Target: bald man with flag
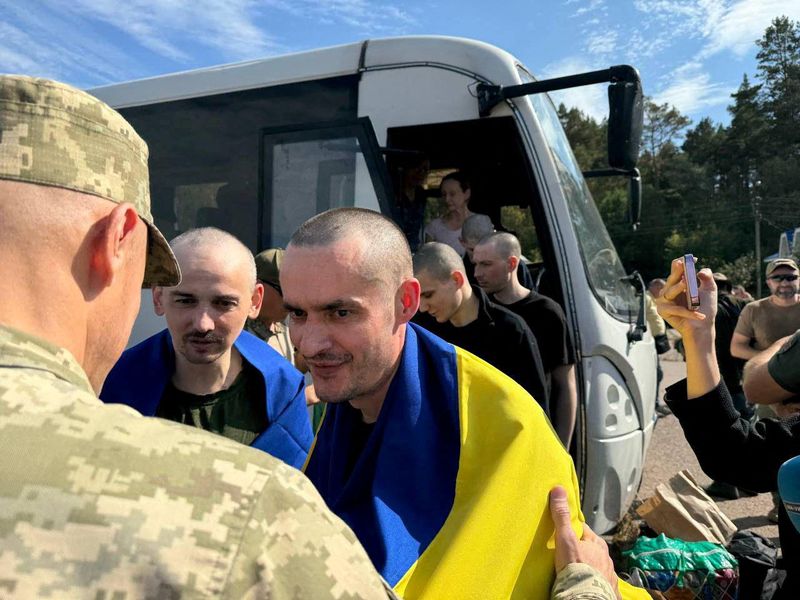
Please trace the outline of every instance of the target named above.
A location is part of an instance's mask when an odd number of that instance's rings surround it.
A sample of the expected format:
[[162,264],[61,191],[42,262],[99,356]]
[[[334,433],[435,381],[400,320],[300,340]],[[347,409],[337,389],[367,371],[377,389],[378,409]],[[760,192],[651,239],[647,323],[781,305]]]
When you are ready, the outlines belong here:
[[[286,250],[280,278],[294,343],[308,364],[320,399],[326,403],[326,413],[304,469],[332,510],[351,526],[381,575],[407,600],[418,598],[549,598],[555,576],[553,543],[554,525],[548,510],[548,492],[556,486],[564,486],[575,532],[581,536],[583,530],[574,465],[537,403],[523,388],[482,360],[409,322],[419,306],[420,285],[413,277],[410,251],[401,230],[379,213],[353,208],[332,210],[312,218],[297,230]],[[613,581],[623,598],[648,598],[647,592]],[[309,284],[308,273],[315,273],[313,285]]]

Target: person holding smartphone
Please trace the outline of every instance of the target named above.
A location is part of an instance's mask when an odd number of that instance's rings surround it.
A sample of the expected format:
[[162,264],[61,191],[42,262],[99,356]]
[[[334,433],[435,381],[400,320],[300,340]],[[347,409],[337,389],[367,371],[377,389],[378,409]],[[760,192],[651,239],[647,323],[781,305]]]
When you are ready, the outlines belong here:
[[[777,473],[782,463],[800,453],[800,418],[796,417],[787,420],[765,419],[754,425],[740,416],[720,375],[715,350],[715,333],[714,322],[717,310],[717,288],[710,270],[704,268],[697,273],[699,305],[695,311],[687,306],[687,284],[684,272],[684,257],[672,261],[670,274],[661,296],[656,300],[659,314],[682,334],[686,351],[687,379],[667,388],[666,400],[682,427],[687,440],[695,453],[703,469],[710,477],[748,489],[761,492],[777,490]],[[780,506],[779,531],[787,578],[775,599],[800,598],[800,536],[792,527],[785,509]]]

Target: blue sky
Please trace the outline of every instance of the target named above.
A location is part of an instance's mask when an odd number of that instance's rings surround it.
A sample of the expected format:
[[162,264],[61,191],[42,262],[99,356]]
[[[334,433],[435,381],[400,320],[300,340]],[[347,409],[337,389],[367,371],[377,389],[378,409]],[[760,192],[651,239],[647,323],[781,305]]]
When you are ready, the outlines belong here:
[[[85,87],[378,37],[414,34],[440,34],[476,38],[499,46],[518,56],[539,78],[627,63],[635,65],[642,74],[645,92],[658,102],[670,102],[695,121],[704,116],[727,123],[726,108],[744,73],[755,75],[755,43],[773,17],[783,14],[800,21],[800,0],[521,0],[456,2],[452,0],[161,0],[4,0],[0,5],[0,71],[51,77]],[[573,91],[554,97],[600,118],[606,113],[605,88],[597,86]]]

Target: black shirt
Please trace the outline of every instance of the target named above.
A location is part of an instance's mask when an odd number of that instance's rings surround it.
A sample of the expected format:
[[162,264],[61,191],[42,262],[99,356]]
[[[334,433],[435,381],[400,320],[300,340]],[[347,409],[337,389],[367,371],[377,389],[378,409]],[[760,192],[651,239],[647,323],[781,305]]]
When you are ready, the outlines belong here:
[[566,322],[565,314],[560,306],[550,298],[531,290],[528,296],[516,302],[507,305],[499,303],[494,297],[492,300],[507,309],[522,317],[535,336],[542,359],[544,369],[548,377],[555,368],[575,363],[574,352]]
[[[800,454],[800,416],[783,420],[764,419],[754,424],[743,418],[735,408],[724,382],[704,396],[688,400],[685,380],[666,388],[666,401],[683,428],[684,433],[704,472],[712,479],[759,492],[777,491],[777,473],[783,462]],[[779,508],[779,535],[787,576],[781,591],[774,599],[800,599],[800,536],[791,523],[782,502]]]
[[716,352],[721,376],[730,392],[735,393],[742,392],[741,379],[743,366],[746,361],[732,356],[730,352],[730,345],[740,313],[745,303],[731,295],[726,293],[718,293],[718,309],[715,321],[716,336],[715,340]]
[[456,327],[449,322],[439,323],[426,314],[419,313],[414,317],[414,321],[453,345],[458,346],[478,356],[513,379],[529,392],[546,411],[548,407],[549,391],[536,339],[525,323],[519,316],[490,301],[485,293],[477,286],[473,284],[472,289],[479,303],[478,316],[473,322],[461,327]]
[[365,423],[359,415],[359,418],[355,421],[347,447],[347,457],[346,470],[348,478],[351,475],[363,451],[366,446],[370,435],[375,428],[375,423]]

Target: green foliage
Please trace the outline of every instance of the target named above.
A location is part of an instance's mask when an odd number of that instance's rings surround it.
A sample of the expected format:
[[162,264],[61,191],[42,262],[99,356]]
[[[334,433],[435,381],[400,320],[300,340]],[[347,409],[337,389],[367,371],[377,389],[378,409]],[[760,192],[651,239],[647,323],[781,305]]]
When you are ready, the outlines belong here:
[[784,16],[774,19],[762,38],[756,42],[759,48],[757,55],[758,65],[758,75],[763,84],[762,89],[761,102],[771,122],[771,137],[773,142],[785,151],[796,152],[800,143],[800,24],[794,22]]
[[[671,258],[689,251],[701,258],[703,264],[722,271],[738,283],[752,286],[757,266],[754,259],[755,215],[760,217],[762,256],[775,252],[780,231],[800,225],[800,26],[786,17],[775,18],[758,44],[758,83],[752,84],[746,73],[738,90],[730,98],[731,123],[726,127],[705,118],[692,127],[690,120],[671,105],[646,100],[642,155],[639,162],[643,184],[643,213],[640,228],[633,232],[627,222],[627,187],[621,177],[589,181],[589,186],[626,268],[639,270],[646,279],[667,274]],[[583,170],[606,165],[606,125],[561,105],[558,112]]]
[[751,252],[741,256],[730,262],[725,262],[717,264],[701,262],[702,266],[710,266],[713,271],[723,273],[731,280],[733,285],[740,284],[750,291],[754,293],[755,283],[755,278],[756,262],[754,254]]
[[524,209],[517,206],[506,206],[502,208],[501,218],[501,222],[505,228],[516,235],[519,239],[523,255],[529,260],[533,262],[538,262],[542,261],[542,257],[530,210],[526,208]]

